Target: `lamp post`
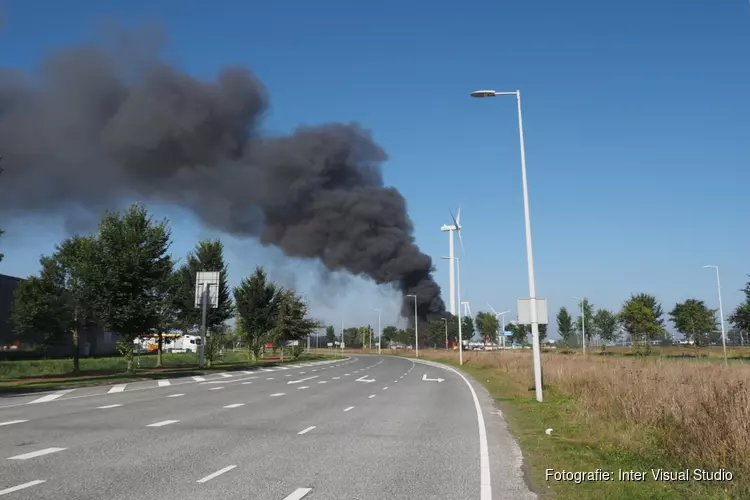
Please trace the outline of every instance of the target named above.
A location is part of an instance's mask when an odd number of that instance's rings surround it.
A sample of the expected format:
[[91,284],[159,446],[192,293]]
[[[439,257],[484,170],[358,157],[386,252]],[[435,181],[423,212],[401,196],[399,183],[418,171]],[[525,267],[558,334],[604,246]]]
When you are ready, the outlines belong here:
[[728,362],[726,346],[726,338],[724,321],[722,300],[719,269],[718,265],[707,265],[703,268],[715,268],[716,272],[717,286],[719,301],[719,310],[721,325],[722,337],[722,341],[724,356],[725,365],[728,365]]
[[445,349],[448,350],[448,345],[449,347],[448,340],[448,322],[447,318],[442,318],[445,324]]
[[525,224],[527,260],[530,302],[531,329],[533,338],[533,352],[536,398],[538,402],[543,402],[543,391],[538,316],[536,300],[535,279],[532,238],[530,216],[525,150],[523,128],[521,98],[520,89],[513,92],[499,92],[492,90],[481,90],[470,93],[472,97],[482,98],[503,95],[515,95],[517,99],[517,105],[520,145],[522,178]]
[[418,357],[418,319],[417,300],[417,296],[414,294],[408,294],[407,297],[414,297],[414,303],[415,325],[415,356]]
[[378,353],[380,356],[381,352],[381,341],[382,337],[381,320],[381,309],[376,309],[374,310],[378,312]]
[[584,299],[579,297],[574,296],[574,298],[580,301],[581,316],[582,328],[582,341],[583,355],[586,356],[586,349],[585,326],[585,322]]
[[462,332],[462,314],[460,304],[461,304],[460,287],[460,258],[453,256],[455,257],[442,257],[443,259],[448,260],[456,260],[456,274],[457,280],[456,285],[457,289],[456,292],[459,306],[458,311],[458,332],[459,340],[458,344],[459,356],[459,364],[462,365],[463,363],[463,355]]
[[506,346],[504,329],[505,327],[505,319],[504,319],[506,314],[510,313],[510,309],[505,311],[497,314],[502,317],[501,318],[501,325],[502,343],[502,347],[505,348]]

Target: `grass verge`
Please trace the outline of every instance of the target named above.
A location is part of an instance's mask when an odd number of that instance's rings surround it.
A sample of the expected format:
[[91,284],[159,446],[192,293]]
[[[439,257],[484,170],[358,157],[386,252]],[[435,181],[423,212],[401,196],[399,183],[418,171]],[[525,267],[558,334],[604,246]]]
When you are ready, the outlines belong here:
[[[747,366],[737,365],[727,367],[697,363],[690,365],[668,361],[544,354],[545,400],[541,405],[534,399],[531,355],[523,352],[471,352],[465,354],[463,370],[485,386],[497,403],[523,451],[527,476],[532,487],[542,498],[583,500],[678,499],[712,500],[750,498],[750,477],[745,458],[750,450],[750,393],[745,381],[750,373]],[[695,468],[716,471],[723,468],[733,474],[732,481],[657,481],[652,476],[652,469],[671,471],[689,470],[691,475]],[[545,480],[546,469],[575,472],[591,472],[600,469],[614,474],[614,480],[584,482]],[[420,350],[420,357],[458,366],[456,353]],[[647,472],[643,480],[619,480],[619,470]],[[502,471],[493,471],[495,478]]]

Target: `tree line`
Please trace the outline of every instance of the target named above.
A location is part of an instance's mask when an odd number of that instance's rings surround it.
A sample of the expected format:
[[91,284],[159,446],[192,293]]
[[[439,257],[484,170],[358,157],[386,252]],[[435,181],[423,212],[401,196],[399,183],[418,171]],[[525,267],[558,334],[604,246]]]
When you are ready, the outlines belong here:
[[117,349],[127,361],[128,370],[132,372],[136,338],[155,334],[158,339],[157,366],[161,366],[165,333],[175,332],[185,334],[199,330],[203,312],[195,306],[196,273],[200,271],[220,271],[218,307],[207,311],[208,340],[205,346],[207,361],[211,361],[217,348],[230,341],[229,319],[236,318],[235,334],[247,348],[249,357],[256,360],[266,343],[280,345],[290,341],[303,339],[322,325],[310,317],[307,302],[293,290],[279,286],[269,280],[264,269],[260,266],[231,291],[228,285],[228,269],[223,257],[223,245],[220,240],[200,241],[182,263],[175,262],[170,254],[171,232],[167,219],[156,222],[142,205],[135,204],[121,213],[108,211],[101,220],[97,231],[87,236],[76,235],[57,244],[54,254],[40,257],[41,270],[38,274],[20,282],[15,292],[12,321],[16,332],[26,344],[49,346],[72,342],[74,355],[74,371],[79,369],[80,337],[97,325],[118,335]]

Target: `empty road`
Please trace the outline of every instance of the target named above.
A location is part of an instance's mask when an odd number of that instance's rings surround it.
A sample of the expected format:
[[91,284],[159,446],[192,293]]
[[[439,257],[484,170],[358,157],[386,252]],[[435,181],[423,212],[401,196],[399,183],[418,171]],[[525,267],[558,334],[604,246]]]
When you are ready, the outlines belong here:
[[348,359],[168,380],[143,382],[0,398],[0,499],[5,500],[389,500],[489,500],[537,498],[526,488],[521,471],[521,454],[486,392],[481,386],[452,369],[399,357],[355,356]]

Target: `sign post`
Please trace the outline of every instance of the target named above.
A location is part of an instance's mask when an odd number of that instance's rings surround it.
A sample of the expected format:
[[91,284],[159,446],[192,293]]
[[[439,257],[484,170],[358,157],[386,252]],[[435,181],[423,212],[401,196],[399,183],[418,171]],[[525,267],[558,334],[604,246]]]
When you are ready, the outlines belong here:
[[196,278],[195,303],[195,308],[202,308],[201,333],[201,344],[199,350],[199,367],[204,369],[205,363],[205,350],[207,334],[207,311],[209,307],[213,309],[218,307],[220,272],[198,272]]

